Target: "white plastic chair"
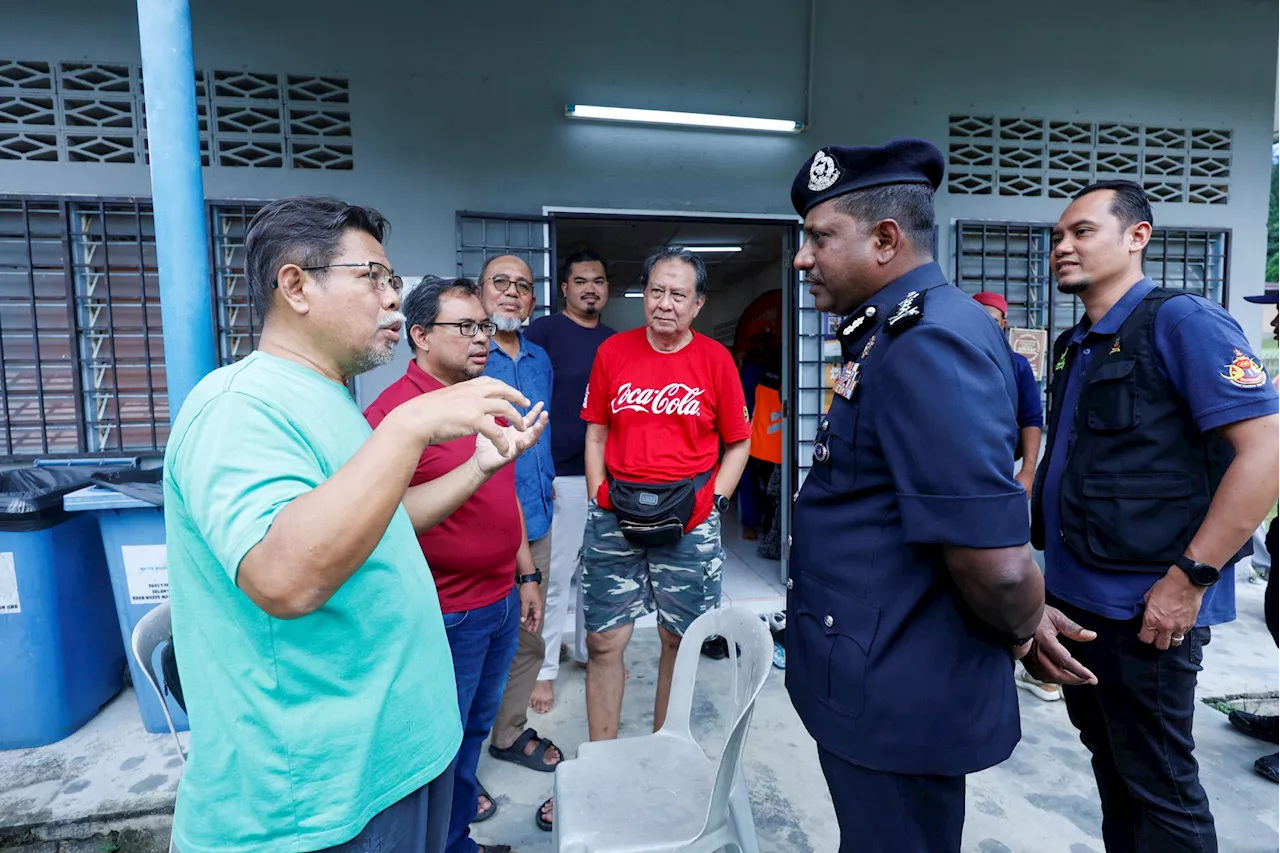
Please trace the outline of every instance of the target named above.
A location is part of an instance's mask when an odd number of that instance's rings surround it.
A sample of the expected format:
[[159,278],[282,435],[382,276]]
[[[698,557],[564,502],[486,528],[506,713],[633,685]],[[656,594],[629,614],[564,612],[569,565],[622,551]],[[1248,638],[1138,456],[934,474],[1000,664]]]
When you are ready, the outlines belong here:
[[172,632],[170,606],[169,602],[165,601],[155,607],[144,615],[137,624],[132,634],[132,649],[135,657],[160,701],[161,707],[178,750],[179,755],[185,764],[187,756],[178,737],[169,709],[154,668],[153,661],[155,651],[161,644],[172,641]]
[[[556,767],[554,833],[559,853],[662,853],[666,851],[709,853],[727,848],[740,853],[759,853],[741,762],[754,705],[771,667],[772,639],[763,620],[737,607],[707,612],[694,621],[685,634],[677,656],[667,717],[661,729],[653,735],[581,744],[577,759],[563,761]],[[726,663],[733,669],[728,735],[719,759],[710,759],[690,732],[691,707],[702,642],[711,635],[724,636],[730,653]],[[742,646],[740,659],[734,644]]]

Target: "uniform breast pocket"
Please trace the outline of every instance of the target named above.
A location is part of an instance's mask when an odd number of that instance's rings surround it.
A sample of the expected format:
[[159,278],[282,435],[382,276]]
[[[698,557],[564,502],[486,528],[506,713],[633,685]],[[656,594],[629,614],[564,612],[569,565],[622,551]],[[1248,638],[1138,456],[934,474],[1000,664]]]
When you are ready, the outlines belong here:
[[1101,432],[1111,432],[1127,430],[1138,425],[1137,388],[1134,358],[1108,362],[1092,372],[1088,386],[1089,404],[1087,415],[1087,424],[1090,429]]
[[790,600],[794,628],[788,630],[787,652],[789,667],[799,667],[810,690],[833,710],[853,718],[861,717],[864,709],[869,656],[878,628],[880,609],[805,575]]
[[822,423],[826,428],[820,428],[815,443],[813,465],[809,476],[815,476],[832,491],[839,493],[851,491],[856,477],[855,440],[859,410],[857,405],[837,396]]

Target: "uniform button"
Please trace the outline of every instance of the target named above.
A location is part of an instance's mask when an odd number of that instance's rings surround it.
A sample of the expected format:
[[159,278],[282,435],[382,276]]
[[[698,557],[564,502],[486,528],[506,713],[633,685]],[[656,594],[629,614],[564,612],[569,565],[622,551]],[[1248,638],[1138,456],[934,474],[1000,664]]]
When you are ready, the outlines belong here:
[[1091,349],[1089,348],[1084,348],[1083,350],[1083,354],[1086,355],[1090,355],[1091,353]]
[[832,628],[834,624],[834,620],[831,615],[827,615],[824,620],[824,625],[828,628]]
[[794,582],[793,578],[788,578],[786,582],[786,589],[790,590],[794,589]]
[[824,431],[828,429],[829,425],[828,419],[824,418],[820,424],[820,429]]

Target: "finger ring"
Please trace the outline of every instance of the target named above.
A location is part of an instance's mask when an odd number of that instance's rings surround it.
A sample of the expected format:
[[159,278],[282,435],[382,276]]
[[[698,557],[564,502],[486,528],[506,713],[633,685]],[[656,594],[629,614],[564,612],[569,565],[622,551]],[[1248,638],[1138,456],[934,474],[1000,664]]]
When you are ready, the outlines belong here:
[[1185,638],[1184,635],[1179,634],[1175,634],[1170,636],[1171,644],[1176,645],[1181,645]]

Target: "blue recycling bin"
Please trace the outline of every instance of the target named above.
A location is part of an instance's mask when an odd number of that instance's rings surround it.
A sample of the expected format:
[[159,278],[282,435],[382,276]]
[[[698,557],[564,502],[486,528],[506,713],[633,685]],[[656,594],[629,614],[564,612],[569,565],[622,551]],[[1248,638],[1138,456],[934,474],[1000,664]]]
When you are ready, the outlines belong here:
[[[159,603],[168,600],[168,578],[163,509],[152,504],[96,485],[65,495],[64,506],[68,512],[90,514],[97,517],[114,597],[120,636],[129,652],[128,661],[143,722],[147,732],[167,733],[169,729],[158,697],[132,654],[132,633],[139,620]],[[165,699],[176,730],[189,730],[188,717],[166,691]],[[158,658],[153,661],[157,678],[164,682]]]
[[55,495],[49,507],[6,519],[0,526],[0,684],[4,693],[0,705],[0,750],[42,746],[68,737],[93,718],[122,689],[125,654],[112,609],[110,580],[98,526],[94,518],[70,516],[61,510],[61,495]]

